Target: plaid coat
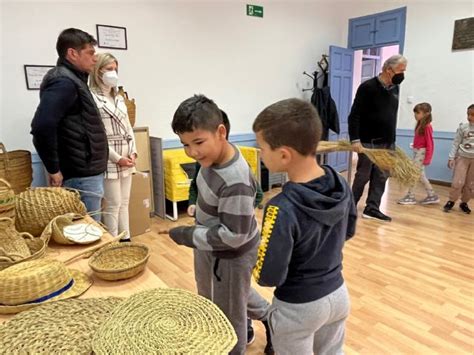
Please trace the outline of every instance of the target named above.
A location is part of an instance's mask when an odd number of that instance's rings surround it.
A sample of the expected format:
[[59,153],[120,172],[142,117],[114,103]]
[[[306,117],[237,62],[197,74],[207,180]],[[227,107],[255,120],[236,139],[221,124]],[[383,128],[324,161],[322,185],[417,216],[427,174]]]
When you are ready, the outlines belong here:
[[118,179],[120,176],[125,177],[134,172],[135,168],[122,167],[117,164],[121,157],[128,157],[137,152],[133,130],[129,121],[126,106],[122,96],[117,94],[115,98],[108,97],[99,92],[92,92],[93,96],[102,118],[105,128],[107,136],[109,149],[109,157],[107,169],[104,175],[105,179]]

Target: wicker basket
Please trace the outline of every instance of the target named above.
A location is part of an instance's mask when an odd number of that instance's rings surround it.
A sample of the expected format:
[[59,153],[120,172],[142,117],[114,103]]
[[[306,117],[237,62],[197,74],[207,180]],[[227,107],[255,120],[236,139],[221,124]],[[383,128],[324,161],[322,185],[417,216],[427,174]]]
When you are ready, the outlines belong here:
[[15,192],[17,194],[26,190],[31,185],[33,173],[32,171],[31,154],[29,151],[23,150],[19,150],[8,152],[3,144],[0,142],[0,178],[3,178],[10,182],[11,186]]
[[0,178],[0,217],[6,217],[14,219],[15,217],[15,195],[14,191],[9,183],[5,180]]
[[76,213],[82,216],[86,215],[86,210],[85,205],[81,202],[79,193],[75,191],[70,191],[66,189],[57,187],[49,187],[47,188],[40,188],[30,189],[18,195],[16,199],[16,226],[19,231],[26,231],[30,233],[34,236],[39,236],[48,224],[54,217],[68,213]]
[[27,233],[20,233],[15,229],[14,222],[12,219],[4,217],[5,218],[0,218],[0,255],[5,256],[11,256],[16,259],[21,260],[31,255],[31,253],[23,237],[24,234],[31,236]]
[[47,245],[44,240],[39,238],[35,238],[27,233],[22,233],[21,235],[29,249],[31,255],[20,260],[17,255],[7,254],[0,249],[0,271],[10,266],[26,261],[38,259],[44,256],[46,252]]
[[143,244],[132,242],[127,243],[113,244],[107,247],[101,249],[92,255],[89,261],[89,266],[100,279],[112,281],[131,278],[139,273],[144,269],[149,258],[149,248]]
[[121,85],[119,88],[119,92],[118,93],[122,96],[123,96],[125,104],[127,108],[128,117],[130,122],[131,126],[134,127],[136,120],[136,108],[135,99],[129,99],[127,91],[126,93]]

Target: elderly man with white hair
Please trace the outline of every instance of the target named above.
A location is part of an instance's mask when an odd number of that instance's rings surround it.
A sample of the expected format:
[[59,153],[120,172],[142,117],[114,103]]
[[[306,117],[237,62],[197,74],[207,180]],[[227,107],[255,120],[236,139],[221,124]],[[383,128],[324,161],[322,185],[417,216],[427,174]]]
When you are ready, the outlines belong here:
[[348,119],[349,123],[349,135],[354,151],[358,152],[358,158],[357,169],[352,187],[355,203],[357,204],[363,193],[366,184],[370,181],[368,195],[363,213],[363,218],[375,219],[388,222],[392,219],[380,211],[380,204],[385,188],[388,173],[379,169],[362,153],[362,147],[373,148],[394,149],[396,136],[397,116],[399,100],[399,85],[404,79],[404,75],[407,65],[407,59],[401,55],[394,55],[386,60],[381,73],[377,76],[362,83],[359,87]]

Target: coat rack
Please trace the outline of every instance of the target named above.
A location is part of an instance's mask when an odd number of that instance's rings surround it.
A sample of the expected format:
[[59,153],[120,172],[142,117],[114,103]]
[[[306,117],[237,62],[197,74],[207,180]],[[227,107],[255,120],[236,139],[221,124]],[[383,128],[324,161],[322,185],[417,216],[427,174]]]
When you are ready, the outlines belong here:
[[321,71],[321,73],[318,73],[318,71],[313,72],[313,75],[308,74],[305,70],[302,75],[305,75],[309,77],[313,80],[313,87],[309,88],[304,88],[303,87],[302,92],[309,91],[313,91],[317,88],[319,79],[324,76],[327,75],[329,66],[329,60],[328,62],[329,55],[323,54],[321,58],[317,63],[317,64]]

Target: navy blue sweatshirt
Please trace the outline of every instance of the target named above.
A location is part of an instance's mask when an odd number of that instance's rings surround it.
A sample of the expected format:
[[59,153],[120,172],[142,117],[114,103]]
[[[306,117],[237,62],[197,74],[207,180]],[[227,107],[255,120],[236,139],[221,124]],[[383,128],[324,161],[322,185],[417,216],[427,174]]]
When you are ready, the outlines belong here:
[[256,280],[261,286],[277,286],[274,294],[278,299],[290,303],[304,303],[317,300],[333,292],[343,284],[342,269],[342,251],[345,241],[354,235],[357,215],[351,191],[345,179],[328,166],[322,166],[326,174],[307,183],[297,183],[289,182],[283,186],[283,191],[268,202],[265,210],[261,244],[259,250],[257,263],[253,273]]

